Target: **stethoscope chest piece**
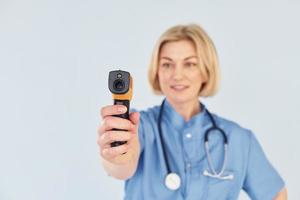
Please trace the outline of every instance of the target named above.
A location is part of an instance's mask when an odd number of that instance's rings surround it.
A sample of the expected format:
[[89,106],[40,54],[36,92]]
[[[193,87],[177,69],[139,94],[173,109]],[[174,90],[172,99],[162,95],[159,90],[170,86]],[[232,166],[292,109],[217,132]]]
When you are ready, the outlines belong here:
[[171,173],[167,174],[167,175],[165,179],[165,184],[168,189],[172,190],[176,190],[180,187],[181,183],[181,180],[178,174],[174,173]]

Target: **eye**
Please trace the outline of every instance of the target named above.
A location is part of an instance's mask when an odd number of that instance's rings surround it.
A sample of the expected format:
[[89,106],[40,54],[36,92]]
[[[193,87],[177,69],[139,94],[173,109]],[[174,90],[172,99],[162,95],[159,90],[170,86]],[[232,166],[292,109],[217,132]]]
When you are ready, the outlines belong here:
[[183,65],[187,67],[192,67],[197,66],[197,64],[193,62],[188,62]]
[[163,63],[160,65],[164,68],[169,68],[173,65],[170,63]]

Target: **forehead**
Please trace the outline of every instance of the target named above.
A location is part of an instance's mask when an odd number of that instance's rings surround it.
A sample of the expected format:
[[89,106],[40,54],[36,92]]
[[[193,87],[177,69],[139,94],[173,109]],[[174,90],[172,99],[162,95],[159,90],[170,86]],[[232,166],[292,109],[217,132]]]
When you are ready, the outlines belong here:
[[190,56],[196,56],[196,50],[195,46],[193,42],[188,40],[181,40],[179,41],[174,41],[168,42],[164,44],[163,45],[160,52],[159,58],[166,57],[177,59],[183,58],[183,59]]

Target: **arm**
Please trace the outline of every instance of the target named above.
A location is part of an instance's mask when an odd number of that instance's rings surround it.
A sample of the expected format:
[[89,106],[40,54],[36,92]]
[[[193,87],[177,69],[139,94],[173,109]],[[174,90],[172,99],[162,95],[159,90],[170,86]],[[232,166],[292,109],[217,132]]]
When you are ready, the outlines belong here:
[[251,132],[250,139],[248,155],[248,160],[245,180],[243,186],[244,190],[247,192],[251,199],[275,199],[279,198],[285,200],[285,193],[283,189],[285,185],[284,181],[279,174],[276,169],[275,169],[267,158],[261,146],[255,136]]
[[285,188],[283,188],[277,195],[274,200],[287,200],[288,199],[287,196],[287,189]]
[[[138,135],[139,117],[139,112],[134,112],[130,114],[130,120],[125,119],[113,116],[119,114],[126,112],[126,107],[119,105],[114,105],[112,106],[107,106],[102,108],[101,113],[103,119],[102,123],[98,128],[98,138],[97,142],[99,146],[102,164],[105,170],[109,175],[118,179],[125,180],[131,177],[135,173],[138,163],[140,152],[140,147]],[[112,148],[110,144],[115,141],[128,141],[124,144],[119,146],[113,147]],[[125,108],[125,110],[121,108]]]

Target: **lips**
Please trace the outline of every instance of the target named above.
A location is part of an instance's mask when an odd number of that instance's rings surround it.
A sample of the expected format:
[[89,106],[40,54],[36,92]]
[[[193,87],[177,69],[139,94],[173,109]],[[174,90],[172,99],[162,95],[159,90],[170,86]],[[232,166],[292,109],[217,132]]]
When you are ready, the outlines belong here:
[[176,91],[182,91],[188,88],[188,86],[182,85],[172,85],[171,88]]

